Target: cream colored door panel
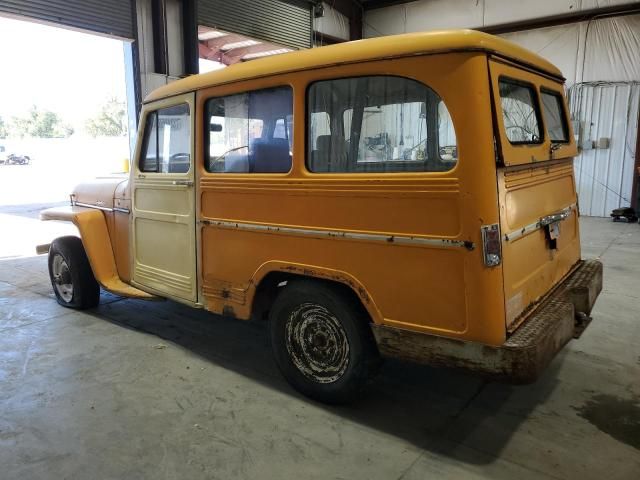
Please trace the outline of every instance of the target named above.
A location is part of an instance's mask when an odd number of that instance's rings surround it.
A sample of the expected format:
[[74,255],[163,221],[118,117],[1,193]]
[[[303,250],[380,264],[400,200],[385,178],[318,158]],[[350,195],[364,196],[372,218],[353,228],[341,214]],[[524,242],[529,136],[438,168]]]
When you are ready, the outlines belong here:
[[132,252],[133,256],[133,283],[157,293],[182,301],[193,302],[197,301],[195,211],[193,115],[194,108],[193,93],[145,106],[143,113],[143,127],[136,153],[136,162],[132,170],[133,198]]

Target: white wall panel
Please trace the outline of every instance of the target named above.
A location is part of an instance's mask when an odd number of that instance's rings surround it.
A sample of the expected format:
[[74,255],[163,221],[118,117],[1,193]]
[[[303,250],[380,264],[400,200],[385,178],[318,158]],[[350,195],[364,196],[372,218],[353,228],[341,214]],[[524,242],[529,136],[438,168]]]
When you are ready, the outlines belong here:
[[[477,2],[466,0],[435,0],[428,2],[420,1],[406,4],[406,32],[446,28],[467,28],[471,25],[480,27],[483,23],[483,14],[482,1]],[[404,13],[398,13],[402,17]]]
[[485,9],[484,26],[495,25],[551,16],[561,14],[572,13],[581,10],[580,6],[581,0],[539,0],[535,1],[527,0],[484,0]]
[[[575,161],[575,173],[581,214],[589,216],[608,216],[612,209],[630,206],[636,143],[638,111],[640,107],[640,82],[633,84],[580,84],[571,89],[572,116],[579,121],[581,133],[581,143],[584,148]],[[609,148],[590,148],[588,144],[601,138],[606,138],[610,140]]]
[[581,48],[581,28],[580,24],[565,25],[517,32],[501,35],[501,37],[518,44],[545,58],[559,68],[567,79],[567,84],[573,84],[576,80],[576,72],[578,57],[578,52]]
[[[640,80],[640,15],[628,15],[628,16],[597,20],[584,25],[584,30],[583,41],[586,45],[585,49],[586,53],[584,59],[580,58],[579,62],[584,62],[584,72],[581,81],[605,81]],[[586,43],[584,38],[586,34]]]
[[458,28],[477,28],[571,13],[598,8],[634,3],[632,0],[458,0],[420,0],[415,2],[364,11],[364,37],[370,37],[428,30]]

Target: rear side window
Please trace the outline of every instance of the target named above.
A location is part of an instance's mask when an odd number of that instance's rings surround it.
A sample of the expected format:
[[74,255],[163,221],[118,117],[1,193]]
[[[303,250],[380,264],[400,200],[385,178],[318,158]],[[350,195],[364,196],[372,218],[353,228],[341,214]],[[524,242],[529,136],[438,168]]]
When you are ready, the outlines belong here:
[[156,110],[147,114],[146,119],[143,151],[140,160],[139,168],[141,172],[160,173],[187,173],[190,168],[190,159],[191,143],[189,106],[185,104]]
[[288,87],[279,87],[222,97],[212,98],[206,102],[205,123],[208,127],[206,147],[207,151],[206,169],[210,172],[227,173],[285,173],[290,171],[292,163],[293,106],[292,89]]
[[339,173],[448,171],[457,164],[457,151],[455,133],[449,112],[439,96],[426,85],[410,79],[392,76],[368,76],[315,82],[309,87],[307,101],[308,113],[307,168],[313,172]]
[[541,93],[542,102],[545,124],[551,141],[555,142],[564,143],[569,141],[569,137],[567,123],[564,111],[564,101],[562,96],[557,93],[544,90]]
[[540,116],[537,103],[535,89],[530,85],[509,79],[501,78],[499,81],[499,89],[503,119],[506,136],[512,144],[537,144],[542,143],[542,138]]

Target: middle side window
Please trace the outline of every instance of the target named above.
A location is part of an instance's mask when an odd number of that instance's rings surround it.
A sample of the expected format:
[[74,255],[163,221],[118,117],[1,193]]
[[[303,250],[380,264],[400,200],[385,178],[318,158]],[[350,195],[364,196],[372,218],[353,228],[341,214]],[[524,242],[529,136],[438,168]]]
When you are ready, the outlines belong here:
[[206,169],[210,172],[241,173],[288,173],[292,164],[293,90],[289,87],[278,87],[228,96],[209,99],[206,103],[205,133],[207,138]]
[[444,172],[454,168],[458,160],[456,136],[451,117],[443,100],[429,87],[415,80],[403,77],[379,75],[317,81],[309,87],[307,97],[307,167],[311,172],[334,173],[405,172]]

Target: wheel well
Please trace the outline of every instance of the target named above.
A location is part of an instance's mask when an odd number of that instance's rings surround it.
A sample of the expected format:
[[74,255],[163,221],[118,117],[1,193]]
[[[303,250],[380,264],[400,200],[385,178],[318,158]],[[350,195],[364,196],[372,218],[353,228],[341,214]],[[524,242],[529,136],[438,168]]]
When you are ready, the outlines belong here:
[[371,317],[363,304],[361,299],[352,288],[345,284],[338,281],[303,275],[286,272],[270,272],[261,280],[257,287],[253,300],[251,315],[251,319],[262,320],[266,320],[272,305],[280,291],[283,288],[290,282],[298,280],[304,280],[317,282],[330,286],[353,302],[369,322],[371,322]]

